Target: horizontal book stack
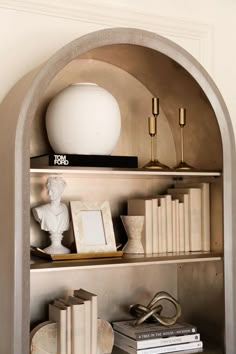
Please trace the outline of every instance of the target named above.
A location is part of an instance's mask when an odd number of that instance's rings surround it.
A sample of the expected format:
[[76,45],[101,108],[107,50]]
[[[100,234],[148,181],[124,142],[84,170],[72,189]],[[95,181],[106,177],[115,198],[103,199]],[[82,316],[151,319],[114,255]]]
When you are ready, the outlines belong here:
[[79,289],[74,291],[73,296],[69,296],[65,299],[61,298],[54,300],[54,302],[49,305],[49,320],[57,323],[57,354],[97,354],[97,295],[89,292],[83,289]]
[[128,215],[144,215],[145,221],[142,233],[142,242],[146,253],[188,252],[201,251],[210,252],[210,188],[209,183],[177,183],[174,188],[168,189],[164,195],[158,195],[148,199],[132,199],[128,200]]
[[149,354],[168,353],[184,351],[185,354],[188,351],[196,350],[195,352],[201,351],[203,347],[203,343],[200,339],[200,335],[197,331],[197,327],[186,323],[179,323],[166,327],[157,323],[143,323],[137,326],[133,326],[134,320],[123,321],[113,322],[114,336],[114,345],[126,353],[135,354]]

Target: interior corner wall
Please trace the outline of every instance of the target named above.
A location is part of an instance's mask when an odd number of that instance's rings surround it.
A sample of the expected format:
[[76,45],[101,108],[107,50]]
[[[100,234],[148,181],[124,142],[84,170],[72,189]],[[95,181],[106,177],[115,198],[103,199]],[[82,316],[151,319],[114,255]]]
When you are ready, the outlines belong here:
[[[55,51],[74,39],[90,32],[105,28],[118,27],[134,27],[154,32],[170,39],[190,52],[205,68],[210,74],[222,93],[232,118],[236,117],[235,92],[234,83],[236,79],[236,48],[231,41],[236,29],[234,18],[236,3],[232,0],[211,0],[207,1],[180,0],[176,2],[169,0],[121,0],[117,2],[105,0],[81,0],[77,2],[64,0],[51,2],[44,0],[26,0],[22,1],[8,0],[0,0],[0,17],[1,39],[0,52],[2,65],[0,87],[0,101],[4,97],[17,80],[49,58]],[[233,123],[236,132],[236,118]]]

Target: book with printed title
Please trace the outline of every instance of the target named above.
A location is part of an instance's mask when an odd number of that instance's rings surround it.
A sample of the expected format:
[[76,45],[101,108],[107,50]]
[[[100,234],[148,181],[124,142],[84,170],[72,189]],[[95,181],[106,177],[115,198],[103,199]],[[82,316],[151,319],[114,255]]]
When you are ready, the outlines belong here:
[[171,353],[176,352],[180,353],[182,351],[196,349],[196,350],[204,348],[203,347],[203,342],[201,341],[186,343],[179,344],[175,345],[169,345],[160,347],[141,349],[136,349],[119,341],[115,339],[114,343],[116,347],[118,347],[122,349],[126,352],[130,354],[156,354]]
[[138,156],[127,156],[105,155],[94,155],[58,154],[50,153],[52,154],[31,157],[31,168],[38,168],[47,166],[70,167],[102,167],[125,168],[138,168]]
[[170,345],[193,342],[200,341],[200,334],[198,333],[186,335],[173,336],[169,337],[162,338],[158,338],[143,340],[136,340],[129,337],[116,331],[114,331],[114,337],[116,341],[116,342],[120,342],[132,347],[133,348],[140,349],[153,348]]
[[172,336],[190,334],[194,334],[198,332],[196,326],[186,323],[182,322],[178,322],[175,324],[167,327],[157,323],[143,323],[137,326],[134,325],[134,320],[128,320],[124,321],[116,321],[112,323],[113,329],[120,333],[122,333],[136,340],[143,340],[157,338],[168,337]]
[[[199,347],[201,348],[189,349],[181,350],[176,353],[180,354],[193,354],[202,353],[203,351],[203,347]],[[115,346],[115,349],[114,354],[127,354],[127,351],[126,351],[122,349],[117,346]],[[137,353],[139,354],[139,352]]]

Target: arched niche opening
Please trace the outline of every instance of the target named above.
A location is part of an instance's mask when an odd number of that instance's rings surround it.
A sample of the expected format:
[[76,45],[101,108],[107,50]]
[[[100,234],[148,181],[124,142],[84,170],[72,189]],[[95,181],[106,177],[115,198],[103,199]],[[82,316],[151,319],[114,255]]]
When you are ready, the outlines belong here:
[[[64,87],[73,82],[94,80],[112,92],[121,103],[123,116],[130,117],[130,133],[138,118],[138,125],[142,127],[139,132],[144,140],[144,146],[130,144],[123,136],[115,152],[121,153],[125,150],[133,154],[137,150],[141,164],[149,157],[148,142],[148,134],[144,134],[146,116],[150,115],[150,109],[147,105],[153,95],[160,97],[161,112],[159,128],[166,133],[159,135],[157,153],[163,161],[173,167],[180,158],[178,120],[178,107],[187,108],[186,146],[192,146],[186,152],[186,157],[192,165],[202,169],[223,170],[224,210],[224,249],[225,255],[224,268],[225,300],[220,305],[225,308],[226,353],[231,354],[235,345],[235,286],[233,276],[235,265],[233,258],[234,243],[233,234],[235,229],[233,214],[235,205],[234,184],[235,149],[233,132],[229,115],[219,91],[204,69],[184,50],[170,41],[150,32],[133,29],[109,29],[84,36],[66,45],[38,69],[28,75],[15,86],[1,105],[1,115],[8,118],[8,126],[2,122],[1,137],[1,160],[7,173],[3,175],[1,186],[2,198],[1,213],[3,217],[1,224],[1,233],[9,235],[1,250],[1,269],[9,269],[1,275],[5,292],[1,306],[4,320],[6,318],[6,329],[0,335],[2,348],[13,354],[26,352],[28,345],[29,307],[29,273],[30,215],[29,188],[30,184],[29,169],[29,156],[49,152],[50,148],[46,136],[43,117],[50,98]],[[122,89],[126,85],[130,90],[129,95]],[[6,148],[8,152],[8,158],[4,159]]]
[[45,115],[47,106],[52,97],[65,87],[75,82],[95,82],[112,93],[117,100],[121,109],[122,125],[121,136],[113,154],[137,155],[139,159],[139,167],[143,166],[150,156],[149,139],[147,124],[147,117],[151,115],[151,96],[157,96],[160,100],[160,114],[158,118],[158,128],[156,154],[164,163],[173,168],[180,159],[180,134],[178,120],[178,107],[185,107],[187,111],[187,124],[185,128],[186,149],[185,154],[190,163],[198,169],[222,170],[222,147],[220,133],[215,114],[206,95],[197,82],[185,69],[175,61],[167,56],[155,50],[142,46],[130,44],[113,44],[108,46],[98,47],[80,55],[70,62],[54,77],[41,97],[33,124],[31,142],[31,156],[43,154],[51,150],[46,134],[45,123]]

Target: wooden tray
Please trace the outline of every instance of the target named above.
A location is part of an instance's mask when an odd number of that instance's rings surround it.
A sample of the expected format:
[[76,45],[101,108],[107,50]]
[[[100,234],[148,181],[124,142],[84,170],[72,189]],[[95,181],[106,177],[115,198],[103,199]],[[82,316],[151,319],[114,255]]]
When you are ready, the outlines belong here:
[[35,247],[31,247],[31,253],[36,256],[52,261],[73,260],[89,259],[94,258],[105,258],[122,257],[123,255],[123,251],[103,252],[98,252],[79,254],[80,253],[60,254],[51,254],[45,253],[42,249]]

